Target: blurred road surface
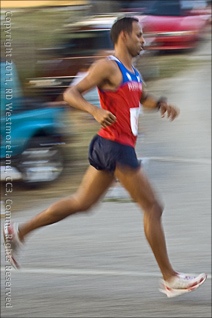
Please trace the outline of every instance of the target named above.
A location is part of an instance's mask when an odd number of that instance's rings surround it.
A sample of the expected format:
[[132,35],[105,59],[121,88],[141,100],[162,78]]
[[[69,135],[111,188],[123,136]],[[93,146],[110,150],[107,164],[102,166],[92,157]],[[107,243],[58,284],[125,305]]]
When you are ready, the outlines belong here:
[[[131,202],[127,194],[118,183],[108,191],[104,201],[93,209],[93,213],[66,219],[58,224],[40,230],[32,235],[25,246],[21,259],[22,263],[22,271],[15,271],[6,266],[4,251],[1,251],[2,262],[1,273],[1,307],[2,317],[77,317],[183,317],[211,317],[211,149],[211,70],[209,58],[199,60],[195,67],[181,73],[178,77],[154,82],[149,89],[154,93],[168,96],[170,100],[181,108],[181,116],[172,123],[160,118],[159,114],[142,114],[141,119],[141,127],[137,147],[138,154],[143,160],[143,167],[157,190],[162,197],[165,205],[163,220],[171,262],[177,270],[191,273],[208,272],[208,280],[196,291],[170,300],[158,292],[158,281],[160,274],[143,234],[141,213],[136,205]],[[14,221],[22,222],[46,207],[41,201],[33,209],[13,214]],[[206,43],[206,49],[210,48],[210,43]]]

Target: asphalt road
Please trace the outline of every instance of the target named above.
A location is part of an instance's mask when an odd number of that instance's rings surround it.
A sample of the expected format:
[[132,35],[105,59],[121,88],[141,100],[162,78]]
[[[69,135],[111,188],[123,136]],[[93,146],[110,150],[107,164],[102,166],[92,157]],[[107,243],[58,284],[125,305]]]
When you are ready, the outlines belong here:
[[[20,271],[11,270],[6,262],[3,248],[1,252],[2,261],[1,272],[1,317],[86,317],[211,317],[211,149],[211,71],[209,55],[204,52],[204,58],[198,59],[199,54],[190,56],[196,62],[195,67],[181,73],[178,77],[154,82],[149,89],[154,93],[167,94],[170,100],[181,108],[181,115],[174,123],[160,118],[159,114],[142,114],[141,119],[141,127],[137,147],[138,154],[143,160],[143,167],[165,203],[163,221],[170,258],[176,270],[191,273],[208,272],[208,280],[197,291],[175,298],[169,299],[158,291],[158,282],[160,274],[143,233],[141,212],[118,183],[110,189],[103,202],[94,208],[90,215],[77,216],[40,230],[32,235],[25,246],[21,257],[22,267]],[[47,203],[37,202],[37,206],[32,209],[13,214],[13,221],[22,222],[46,207]],[[211,45],[207,42],[205,47],[208,51]]]

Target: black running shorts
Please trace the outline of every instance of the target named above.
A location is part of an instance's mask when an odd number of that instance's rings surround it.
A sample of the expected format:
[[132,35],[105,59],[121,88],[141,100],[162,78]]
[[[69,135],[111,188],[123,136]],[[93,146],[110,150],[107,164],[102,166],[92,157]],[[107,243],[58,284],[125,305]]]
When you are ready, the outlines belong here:
[[124,166],[136,169],[140,167],[140,163],[137,158],[134,147],[129,146],[125,145],[103,138],[97,134],[92,140],[89,147],[89,157],[88,157],[90,164],[98,170],[104,170],[112,172],[115,170],[117,165]]

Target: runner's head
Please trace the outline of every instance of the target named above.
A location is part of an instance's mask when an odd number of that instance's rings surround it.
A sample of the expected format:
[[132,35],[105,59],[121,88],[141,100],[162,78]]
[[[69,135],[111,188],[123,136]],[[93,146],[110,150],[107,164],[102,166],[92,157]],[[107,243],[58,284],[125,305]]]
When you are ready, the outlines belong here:
[[117,43],[119,36],[122,31],[129,33],[129,34],[132,33],[133,26],[133,22],[134,22],[138,23],[139,21],[137,18],[133,17],[123,17],[117,19],[112,26],[110,33],[111,39],[114,45]]
[[143,34],[141,25],[138,19],[134,17],[124,17],[116,20],[112,26],[110,34],[111,38],[111,39],[115,47],[120,43],[123,49],[123,47],[127,48],[130,54],[134,57],[140,54],[141,51],[143,50],[144,42]]

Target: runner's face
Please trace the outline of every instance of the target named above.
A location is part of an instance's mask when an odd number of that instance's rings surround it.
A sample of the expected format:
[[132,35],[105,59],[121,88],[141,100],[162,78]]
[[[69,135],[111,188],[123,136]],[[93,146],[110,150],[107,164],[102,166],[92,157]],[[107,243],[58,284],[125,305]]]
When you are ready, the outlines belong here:
[[142,29],[139,23],[137,22],[133,22],[132,27],[132,33],[130,34],[126,34],[126,45],[131,56],[134,57],[138,56],[143,49],[144,43],[144,41]]

